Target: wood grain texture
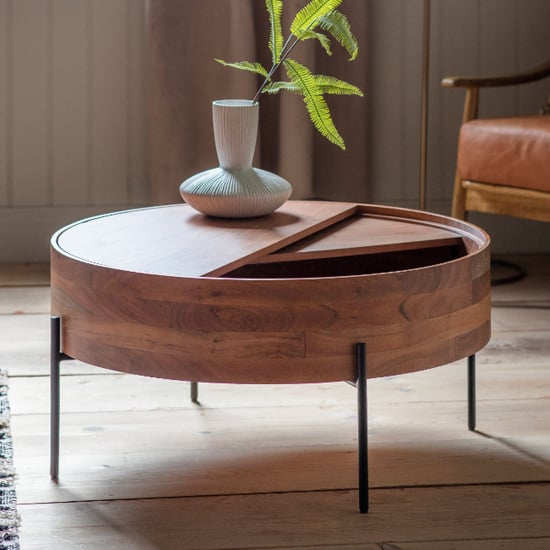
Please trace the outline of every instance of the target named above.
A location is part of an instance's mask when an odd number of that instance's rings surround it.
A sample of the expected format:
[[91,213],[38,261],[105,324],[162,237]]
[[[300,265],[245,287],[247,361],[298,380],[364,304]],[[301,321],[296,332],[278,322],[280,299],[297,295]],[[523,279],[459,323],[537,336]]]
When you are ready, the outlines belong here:
[[[270,217],[251,221],[218,221],[191,214],[188,206],[139,210],[95,219],[71,227],[54,237],[52,251],[52,312],[62,317],[64,353],[94,365],[126,372],[171,379],[239,383],[293,383],[350,380],[355,379],[355,343],[367,342],[369,377],[383,376],[439,366],[471,354],[486,345],[490,334],[489,238],[476,228],[449,218],[414,211],[348,204],[289,201],[276,215],[293,220],[287,226],[273,226]],[[208,271],[222,273],[244,261],[261,257],[354,214],[360,216],[371,214],[389,217],[402,224],[423,226],[428,236],[417,241],[417,254],[425,263],[384,265],[370,274],[368,262],[363,259],[365,271],[337,276],[322,263],[305,278],[297,268],[290,278],[281,275],[265,278],[215,277],[181,276],[173,264],[173,242],[166,245],[168,259],[164,261],[163,232],[174,232],[172,212],[182,216],[180,253],[189,272],[196,275],[209,264]],[[465,243],[452,255],[422,257],[423,247],[432,247],[431,233],[439,240],[444,232],[448,239]],[[133,229],[139,231],[151,212],[155,223],[147,224],[149,239],[128,241]],[[385,237],[388,256],[398,252],[403,233],[400,228],[392,238]],[[142,267],[151,254],[158,260],[151,275]],[[376,226],[363,237],[368,246],[370,237],[376,241]],[[100,222],[106,221],[108,230],[116,223],[117,233],[109,233]],[[116,252],[126,249],[131,251],[121,259]],[[329,256],[334,257],[334,247],[329,247]]]
[[79,222],[67,229],[60,230],[52,239],[55,248],[63,255],[90,262],[109,269],[173,277],[216,277],[260,257],[349,217],[356,213],[356,205],[344,203],[292,201],[269,216],[241,220],[206,217],[186,205],[178,205],[139,209],[100,216]]
[[550,193],[540,191],[467,181],[462,181],[461,185],[465,193],[465,199],[462,203],[465,211],[475,211],[512,216],[546,222],[550,222]]
[[[62,486],[51,485],[38,465],[48,463],[49,450],[47,436],[48,414],[36,414],[23,405],[13,426],[19,435],[16,441],[21,451],[17,470],[26,473],[17,490],[22,502],[47,503],[73,500],[76,493],[80,500],[113,500],[113,486],[117,499],[188,497],[226,494],[296,492],[343,489],[356,490],[355,391],[343,384],[283,387],[265,386],[265,390],[239,385],[232,388],[204,386],[201,408],[184,401],[185,385],[169,381],[163,386],[142,377],[114,376],[70,376],[64,379],[63,450],[61,458]],[[460,377],[451,375],[451,381],[442,385],[412,384],[413,395],[438,393],[443,395],[436,400],[399,400],[399,391],[383,380],[370,393],[370,487],[377,490],[400,486],[491,485],[505,482],[520,484],[548,482],[550,474],[550,444],[544,435],[549,417],[547,399],[534,398],[505,400],[480,400],[484,433],[473,433],[465,429],[465,403],[454,398],[451,384]],[[18,384],[14,390],[20,393],[18,402],[47,385],[47,379]],[[146,447],[142,434],[148,434]],[[464,373],[459,365],[453,370]]]
[[[59,548],[67,548],[76,538],[84,547],[91,545],[142,549],[167,548],[304,548],[310,540],[313,531],[322,548],[348,548],[351,543],[370,550],[370,545],[392,542],[398,549],[400,541],[417,541],[408,548],[423,548],[424,542],[459,539],[468,541],[474,549],[478,539],[486,539],[499,528],[500,538],[525,540],[525,533],[536,532],[546,540],[550,537],[548,483],[533,486],[459,487],[444,492],[436,488],[414,488],[372,491],[372,505],[378,512],[367,517],[349,512],[354,506],[355,491],[342,491],[310,493],[288,493],[264,495],[217,496],[202,498],[191,498],[57,504],[46,509],[32,507],[27,510],[27,519],[39,530],[56,541]],[[517,503],[536,511],[528,518],[517,519]],[[102,520],[105,526],[91,538],[95,526]],[[471,502],[471,507],[462,506],[463,502]],[[416,510],[412,521],[411,509]]]

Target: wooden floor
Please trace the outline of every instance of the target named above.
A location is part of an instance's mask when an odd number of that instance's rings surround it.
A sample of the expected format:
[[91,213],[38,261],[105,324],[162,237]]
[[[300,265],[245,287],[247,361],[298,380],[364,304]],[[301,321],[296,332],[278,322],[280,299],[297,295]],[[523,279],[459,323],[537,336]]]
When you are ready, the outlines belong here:
[[416,549],[550,549],[550,257],[520,256],[530,275],[523,282],[494,288],[493,337],[488,347],[478,355],[478,433],[466,429],[466,361],[415,374],[369,381],[369,423],[371,512],[361,516],[357,509],[356,390],[345,384],[293,386],[254,386],[200,385],[200,407],[189,402],[189,384],[117,374],[74,362],[63,363],[60,484],[51,483],[48,476],[49,439],[49,290],[41,270],[24,271],[15,277],[11,269],[0,269],[0,309],[0,366],[9,370],[15,462],[19,476],[18,487],[22,549],[152,549],[307,548]]

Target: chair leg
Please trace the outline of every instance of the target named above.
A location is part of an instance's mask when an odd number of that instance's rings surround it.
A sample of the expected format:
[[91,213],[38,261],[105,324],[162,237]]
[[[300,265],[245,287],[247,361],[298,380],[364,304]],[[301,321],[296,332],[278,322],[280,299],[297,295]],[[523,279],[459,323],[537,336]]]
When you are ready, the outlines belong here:
[[466,191],[463,186],[463,181],[456,172],[455,178],[452,207],[451,215],[455,218],[462,220],[466,220]]
[[474,354],[468,357],[468,428],[470,431],[474,431],[476,427],[476,356]]

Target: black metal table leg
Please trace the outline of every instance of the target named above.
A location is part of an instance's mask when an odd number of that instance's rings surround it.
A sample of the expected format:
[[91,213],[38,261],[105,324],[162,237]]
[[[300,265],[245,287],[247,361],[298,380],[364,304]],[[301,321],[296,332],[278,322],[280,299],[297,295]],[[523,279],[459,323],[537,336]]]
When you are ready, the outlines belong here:
[[357,343],[356,348],[357,374],[358,410],[358,451],[359,485],[359,505],[360,513],[367,513],[369,508],[369,490],[368,467],[368,424],[367,401],[367,376],[366,353],[366,347],[365,343]]
[[475,354],[468,356],[468,427],[470,431],[475,430],[476,426],[476,357]]
[[198,403],[198,383],[196,382],[191,382],[190,385],[190,398],[193,403]]
[[50,320],[50,476],[53,481],[57,483],[59,476],[59,452],[60,430],[60,361],[73,359],[61,351],[61,321],[59,316],[52,316]]
[[50,345],[50,476],[53,481],[57,482],[59,473],[59,440],[60,418],[60,317],[51,317],[50,324],[50,336],[51,340]]

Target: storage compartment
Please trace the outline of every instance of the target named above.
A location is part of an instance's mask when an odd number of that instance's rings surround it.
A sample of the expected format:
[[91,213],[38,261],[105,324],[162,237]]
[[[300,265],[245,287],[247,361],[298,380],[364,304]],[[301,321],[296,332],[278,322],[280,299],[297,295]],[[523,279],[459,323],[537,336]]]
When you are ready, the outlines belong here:
[[298,278],[329,277],[369,274],[403,270],[423,267],[450,261],[466,255],[464,244],[458,244],[443,246],[368,254],[363,254],[321,258],[301,259],[299,253],[294,255],[294,259],[288,260],[288,254],[284,256],[284,261],[271,261],[267,263],[255,263],[242,266],[224,275],[229,278]]

